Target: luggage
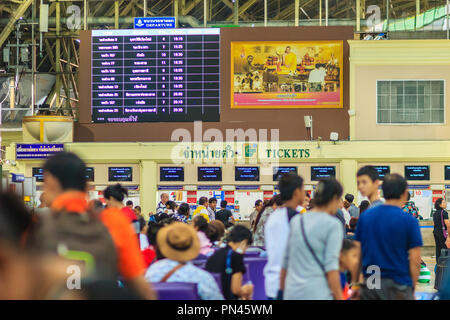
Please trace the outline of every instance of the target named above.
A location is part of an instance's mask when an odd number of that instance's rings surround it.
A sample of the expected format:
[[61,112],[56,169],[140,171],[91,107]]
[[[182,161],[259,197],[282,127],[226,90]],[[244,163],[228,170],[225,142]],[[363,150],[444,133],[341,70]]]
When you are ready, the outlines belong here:
[[[443,279],[447,276],[448,272],[448,267],[450,259],[450,256],[446,256],[444,257],[440,256],[438,260],[435,277],[435,283],[434,288],[438,290],[440,290],[442,286],[443,283]],[[445,250],[447,249],[442,249]]]

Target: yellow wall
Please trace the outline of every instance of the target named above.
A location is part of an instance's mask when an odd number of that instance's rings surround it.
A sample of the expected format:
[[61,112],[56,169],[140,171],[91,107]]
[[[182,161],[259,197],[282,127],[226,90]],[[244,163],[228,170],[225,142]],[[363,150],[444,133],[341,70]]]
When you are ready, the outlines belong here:
[[[446,112],[445,125],[393,125],[376,125],[376,80],[391,79],[444,79],[446,84],[445,91],[449,90],[450,70],[450,42],[446,40],[400,40],[378,41],[360,41],[350,40],[350,110],[354,111],[355,115],[350,117],[350,139],[355,140],[427,140],[450,139],[450,114]],[[446,95],[445,106],[449,105],[449,95]]]
[[[335,164],[337,168],[337,176],[343,185],[346,192],[357,195],[356,182],[356,172],[359,166],[367,164],[391,165],[392,172],[403,173],[403,165],[416,164],[431,164],[431,177],[430,184],[443,184],[443,166],[450,163],[450,141],[344,141],[335,143],[325,142],[320,143],[308,141],[292,141],[290,142],[280,142],[277,148],[290,149],[308,149],[310,154],[309,158],[282,159],[266,158],[265,148],[260,143],[259,150],[260,159],[256,158],[251,161],[245,158],[233,159],[224,164],[224,177],[232,183],[233,177],[229,178],[231,168],[236,164],[243,165],[270,163],[275,166],[280,165],[298,165],[301,173],[309,184],[309,166],[313,164],[327,165]],[[101,164],[105,166],[113,164],[130,164],[139,165],[140,179],[140,199],[143,212],[154,211],[156,206],[156,188],[159,182],[159,174],[158,165],[169,164],[183,165],[188,167],[186,185],[196,184],[196,165],[218,165],[210,161],[193,161],[184,159],[181,152],[172,152],[181,145],[174,143],[67,143],[64,149],[77,153],[89,164]],[[5,166],[5,170],[12,172],[25,173],[31,161],[17,161],[16,166]],[[7,159],[15,160],[14,145],[7,147]],[[273,184],[270,177],[260,183]],[[239,150],[237,144],[232,146],[234,150]],[[416,184],[423,184],[428,182],[416,182]],[[204,143],[203,148],[208,145]]]

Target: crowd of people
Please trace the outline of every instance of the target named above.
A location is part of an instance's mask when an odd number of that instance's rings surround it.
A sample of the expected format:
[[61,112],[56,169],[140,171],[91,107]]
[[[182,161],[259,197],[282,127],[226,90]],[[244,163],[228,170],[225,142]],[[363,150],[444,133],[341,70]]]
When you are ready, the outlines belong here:
[[[103,191],[104,202],[97,199],[88,199],[84,162],[73,153],[61,152],[48,159],[44,166],[44,190],[39,208],[30,212],[16,196],[6,193],[0,193],[0,299],[158,299],[153,284],[168,282],[195,283],[201,300],[248,300],[253,298],[254,288],[253,283],[244,281],[246,252],[251,246],[262,248],[268,258],[264,269],[265,295],[269,300],[282,299],[317,299],[321,300],[364,299],[414,299],[414,293],[422,263],[421,254],[422,240],[418,222],[419,212],[411,201],[406,180],[398,174],[390,174],[381,179],[373,166],[365,166],[359,170],[356,177],[359,192],[367,199],[357,207],[351,194],[344,195],[342,185],[334,178],[323,179],[317,184],[313,197],[305,191],[302,177],[296,174],[286,174],[278,181],[279,193],[267,201],[258,200],[251,215],[249,228],[235,220],[224,200],[217,209],[217,199],[201,197],[193,213],[187,203],[178,204],[163,193],[154,214],[144,217],[139,206],[134,207],[131,201],[124,203],[128,190],[119,184],[109,186]],[[436,247],[436,257],[448,244],[447,231],[449,224],[445,201],[441,198],[435,204],[437,211],[434,215]],[[375,285],[370,281],[375,269],[379,277]],[[205,263],[202,267],[192,262],[203,258]],[[380,198],[379,189],[381,185],[384,201]]]

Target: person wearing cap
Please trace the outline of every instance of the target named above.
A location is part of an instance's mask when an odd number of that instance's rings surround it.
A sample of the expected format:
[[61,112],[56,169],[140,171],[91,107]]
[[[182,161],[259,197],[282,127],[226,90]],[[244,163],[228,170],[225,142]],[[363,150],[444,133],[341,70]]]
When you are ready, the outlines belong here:
[[147,270],[145,277],[148,282],[174,282],[197,283],[198,294],[202,300],[223,300],[224,298],[213,276],[206,271],[195,266],[189,262],[197,257],[200,252],[200,243],[195,230],[192,226],[179,222],[175,222],[158,230],[157,237],[157,241],[158,249],[165,258],[153,263]]

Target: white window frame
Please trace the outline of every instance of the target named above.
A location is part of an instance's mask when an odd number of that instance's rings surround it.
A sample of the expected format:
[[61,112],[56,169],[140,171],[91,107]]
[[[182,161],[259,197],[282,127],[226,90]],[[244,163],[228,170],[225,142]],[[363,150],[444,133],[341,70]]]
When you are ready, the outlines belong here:
[[[426,126],[443,126],[447,124],[446,113],[446,79],[406,79],[401,78],[397,79],[377,79],[375,88],[376,98],[376,104],[375,113],[376,125],[383,126],[409,126],[413,125]],[[441,123],[432,122],[428,123],[414,123],[416,122],[408,123],[379,123],[378,120],[378,83],[381,81],[444,81],[444,94],[443,92],[444,100],[444,121]]]

